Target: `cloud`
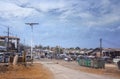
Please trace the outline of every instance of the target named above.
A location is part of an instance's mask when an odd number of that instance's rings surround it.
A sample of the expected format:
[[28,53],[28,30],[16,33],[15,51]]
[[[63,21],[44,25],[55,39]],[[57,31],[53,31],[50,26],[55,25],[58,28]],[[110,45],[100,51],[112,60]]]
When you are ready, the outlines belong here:
[[41,3],[36,4],[38,5],[34,4],[33,7],[38,9],[42,11],[43,12],[47,12],[53,9],[59,9],[64,7],[64,3],[54,2],[48,2],[50,3],[45,2],[41,2]]
[[110,28],[106,28],[106,30],[111,32],[120,31],[120,26],[116,26],[118,27]]
[[[0,5],[1,9],[1,11],[0,14],[3,15],[2,18],[20,17],[27,17],[28,19],[29,15],[31,17],[43,15],[46,17],[52,16],[56,18],[60,21],[64,23],[68,23],[72,21],[72,22],[76,23],[75,21],[79,22],[83,26],[91,26],[89,27],[96,26],[103,26],[107,24],[112,23],[119,21],[120,17],[120,15],[119,17],[120,12],[118,8],[115,8],[119,5],[116,5],[109,0],[100,0],[100,2],[94,0],[88,1],[90,0],[76,0],[78,1],[70,0],[71,1],[60,0],[56,1],[56,0],[51,1],[45,0],[36,0],[33,2],[34,1],[25,0],[21,0],[15,1],[17,0],[13,0],[9,3],[6,3],[2,1],[1,2],[0,4],[2,4],[4,5]],[[5,10],[2,9],[5,5]],[[9,6],[11,7],[6,7]],[[39,12],[40,14],[37,13]],[[50,14],[51,13],[53,14]],[[32,15],[34,16],[31,16]]]
[[[99,2],[94,0],[88,1],[90,0],[75,0],[77,1],[72,0],[68,1],[62,0],[55,0],[51,1],[47,0],[34,0],[36,1],[28,0],[21,0],[15,1],[17,0],[8,1],[10,0],[4,0],[8,2],[1,1],[0,4],[1,16],[3,13],[6,17],[10,18],[11,17],[15,17],[19,16],[20,17],[27,17],[33,14],[36,15],[38,15],[36,11],[39,11],[39,13],[43,13],[46,17],[48,15],[45,15],[51,13],[49,12],[54,12],[54,15],[50,14],[52,15],[51,16],[59,17],[57,18],[62,21],[72,20],[77,18],[79,20],[80,18],[80,22],[85,21],[88,26],[94,26],[98,25],[102,23],[105,24],[105,21],[104,23],[103,19],[109,19],[106,23],[115,22],[113,21],[120,20],[117,18],[120,18],[119,16],[120,12],[118,8],[115,8],[119,5],[118,4],[116,5],[109,0],[100,0]],[[59,15],[55,15],[55,14],[60,13]],[[6,9],[3,9],[4,8]],[[110,16],[112,17],[109,17]]]
[[[110,33],[117,33],[114,31],[119,31],[120,25],[119,20],[120,22],[120,9],[118,8],[120,4],[120,1],[118,0],[98,0],[100,1],[94,0],[49,0],[5,0],[1,0],[0,3],[0,23],[1,23],[13,26],[14,33],[15,32],[19,32],[20,36],[23,37],[27,36],[29,37],[26,39],[30,39],[30,34],[29,36],[30,29],[23,23],[28,22],[39,22],[39,25],[33,30],[39,30],[35,32],[34,32],[36,37],[34,38],[40,37],[40,39],[36,41],[38,42],[41,39],[44,39],[42,40],[49,38],[49,39],[45,41],[51,42],[49,41],[53,40],[57,40],[65,42],[68,40],[70,43],[71,41],[71,40],[75,40],[73,45],[78,43],[79,41],[80,43],[79,39],[88,39],[89,35],[91,38],[92,39],[97,39],[94,37],[98,37],[98,35],[102,35],[103,34],[99,34],[102,32],[106,34],[106,32],[109,32],[109,38],[112,38],[112,34]],[[73,38],[71,39],[71,36],[75,38]]]
[[82,1],[77,2],[79,1],[77,1],[73,2],[75,1],[70,1],[72,2],[63,9],[64,11],[60,16],[60,20],[62,20],[66,22],[66,20],[68,21],[72,20],[72,22],[77,23],[74,21],[78,20],[82,27],[83,26],[88,26],[92,27],[95,26],[93,27],[102,26],[107,26],[105,25],[119,22],[120,18],[120,13],[119,8],[116,8],[120,5],[113,4],[111,1],[107,0],[100,0],[100,2],[93,0],[91,1],[86,0]]
[[9,19],[9,20],[13,18],[23,18],[27,17],[31,15],[35,12],[34,9],[27,8],[23,8],[16,5],[16,4],[5,2],[0,1],[0,17],[2,18]]

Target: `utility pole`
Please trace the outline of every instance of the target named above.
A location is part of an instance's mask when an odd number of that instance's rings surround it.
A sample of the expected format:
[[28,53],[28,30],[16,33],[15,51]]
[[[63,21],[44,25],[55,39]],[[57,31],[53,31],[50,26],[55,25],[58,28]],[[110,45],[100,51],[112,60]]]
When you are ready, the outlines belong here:
[[33,59],[33,53],[32,55],[33,51],[33,27],[34,25],[38,25],[40,23],[24,23],[27,25],[31,26],[31,59]]
[[9,39],[10,31],[10,27],[6,25],[0,24],[1,25],[7,28],[7,38],[6,36],[7,40],[6,43],[7,41],[7,52],[9,52]]
[[59,56],[60,54],[60,45],[59,47]]
[[23,42],[24,44],[23,45],[25,51],[26,49],[26,48],[25,37]]
[[100,38],[100,58],[102,55],[102,38]]
[[7,50],[9,53],[9,26],[8,28],[8,32],[6,33],[8,33],[7,38],[8,36],[7,46]]

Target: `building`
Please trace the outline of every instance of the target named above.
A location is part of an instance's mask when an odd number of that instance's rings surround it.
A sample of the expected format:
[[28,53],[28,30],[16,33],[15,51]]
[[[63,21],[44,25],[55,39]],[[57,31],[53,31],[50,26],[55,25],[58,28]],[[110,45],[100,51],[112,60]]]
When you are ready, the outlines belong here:
[[118,48],[106,48],[105,50],[104,48],[102,52],[103,56],[108,56],[112,58],[114,58],[118,56],[120,56],[120,49]]
[[93,55],[98,57],[102,56],[102,57],[106,56],[112,58],[112,59],[118,56],[120,56],[120,49],[118,48],[104,48],[102,49],[102,53],[100,55],[100,48],[97,48],[93,50],[89,52],[88,51],[88,55]]
[[18,53],[19,47],[19,43],[20,39],[16,37],[11,36],[10,35],[8,39],[8,36],[0,36],[0,46],[2,46],[6,47],[7,51],[9,50],[10,51],[17,51]]

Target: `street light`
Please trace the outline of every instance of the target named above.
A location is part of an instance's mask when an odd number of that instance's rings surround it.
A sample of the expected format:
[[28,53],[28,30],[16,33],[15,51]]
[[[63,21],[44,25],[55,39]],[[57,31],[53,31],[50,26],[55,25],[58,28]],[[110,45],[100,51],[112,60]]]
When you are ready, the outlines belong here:
[[33,54],[32,56],[33,50],[33,27],[34,25],[38,25],[40,23],[24,23],[27,25],[31,26],[31,60],[32,58]]

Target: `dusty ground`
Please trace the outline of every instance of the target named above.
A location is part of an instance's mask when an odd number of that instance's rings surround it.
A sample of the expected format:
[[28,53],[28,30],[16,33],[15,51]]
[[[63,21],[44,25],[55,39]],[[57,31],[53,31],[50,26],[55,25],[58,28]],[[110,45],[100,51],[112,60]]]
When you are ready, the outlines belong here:
[[11,66],[5,67],[0,67],[0,79],[52,79],[53,77],[52,78],[52,73],[47,69],[44,67],[42,66],[44,65],[38,64],[33,64],[31,67],[30,65],[26,67],[22,65],[23,66],[18,65],[20,66],[13,66],[15,67]]
[[112,64],[106,64],[106,68],[104,69],[95,69],[81,66],[79,66],[77,62],[73,61],[74,62],[68,62],[61,60],[52,60],[44,59],[41,61],[47,62],[51,61],[58,64],[68,68],[73,69],[75,70],[84,72],[92,74],[101,75],[99,76],[103,75],[101,76],[107,76],[114,77],[119,79],[120,77],[120,70],[118,70],[116,66]]
[[38,61],[34,63],[41,63],[46,67],[50,69],[53,73],[54,75],[54,79],[120,79],[118,78],[117,78],[105,75],[101,75],[88,73],[78,70],[77,70],[70,68],[69,68],[58,63],[54,63],[53,61]]
[[[44,59],[42,60],[38,60],[34,62],[34,65],[30,66],[30,65],[26,67],[24,66],[18,65],[20,66],[16,66],[12,67],[14,66],[4,67],[0,67],[0,79],[120,79],[120,72],[116,67],[116,66],[108,64],[107,64],[105,69],[95,69],[84,67],[79,66],[78,63],[74,62],[68,62],[61,60],[49,60]],[[40,64],[41,63],[43,64]],[[52,71],[49,71],[50,70]]]
[[120,70],[118,70],[117,66],[116,66],[112,64],[106,64],[105,67],[107,68],[103,69],[95,69],[81,66],[79,66],[77,62],[73,61],[75,62],[68,62],[61,60],[63,61],[59,60],[54,60],[54,62],[56,62],[63,66],[73,69],[78,70],[89,73],[100,75],[105,75],[113,77],[120,78]]

